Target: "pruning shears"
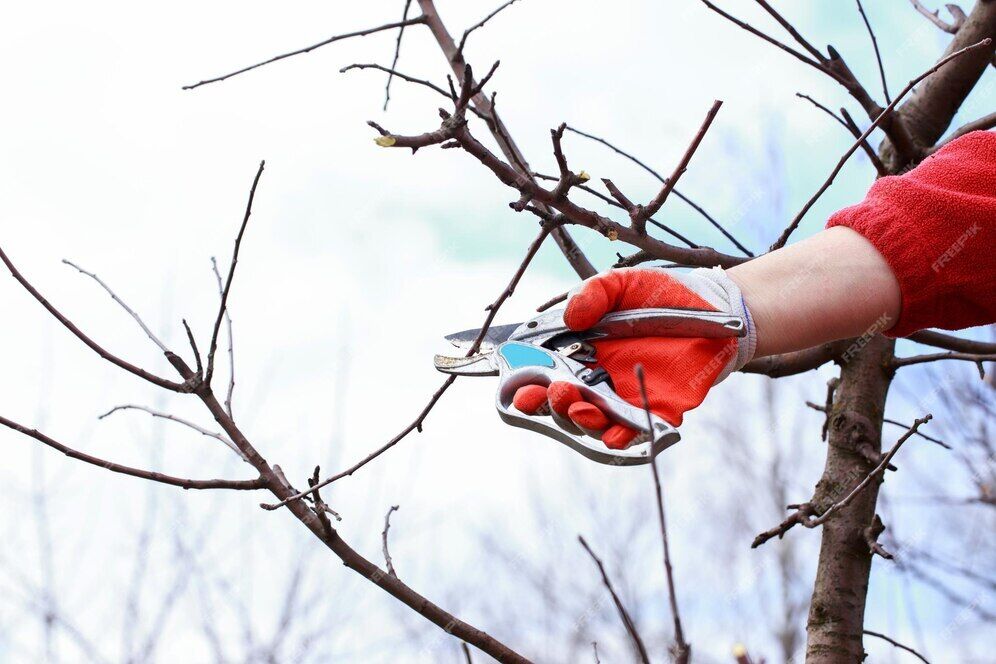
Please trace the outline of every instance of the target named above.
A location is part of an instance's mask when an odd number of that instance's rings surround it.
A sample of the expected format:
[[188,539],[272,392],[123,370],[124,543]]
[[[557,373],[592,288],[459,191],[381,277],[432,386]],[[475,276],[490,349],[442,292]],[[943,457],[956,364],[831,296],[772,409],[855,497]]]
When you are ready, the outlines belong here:
[[[594,461],[611,465],[635,465],[647,463],[651,458],[680,440],[680,435],[674,427],[656,415],[648,413],[624,400],[614,391],[610,377],[604,369],[586,366],[596,361],[593,341],[601,339],[656,336],[713,338],[746,336],[746,324],[742,318],[727,313],[687,309],[649,308],[611,312],[589,329],[582,331],[569,330],[563,320],[563,309],[551,310],[522,323],[489,327],[481,342],[479,352],[468,357],[435,356],[435,366],[440,372],[464,376],[499,376],[496,405],[500,418],[510,425],[536,431],[556,440]],[[586,400],[596,405],[613,421],[641,432],[632,445],[625,450],[611,450],[556,413],[528,415],[513,406],[514,392],[524,385],[537,384],[546,386],[555,381],[564,381],[576,385]],[[471,348],[482,332],[479,327],[444,337],[459,348]]]

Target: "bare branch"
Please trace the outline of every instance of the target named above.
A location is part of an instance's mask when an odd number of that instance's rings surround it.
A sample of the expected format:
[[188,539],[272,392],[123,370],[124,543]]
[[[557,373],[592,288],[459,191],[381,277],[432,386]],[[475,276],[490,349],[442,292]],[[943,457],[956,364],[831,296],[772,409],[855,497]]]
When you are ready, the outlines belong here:
[[[224,313],[228,340],[229,374],[229,381],[225,401],[225,407],[229,417],[233,417],[232,403],[235,384],[235,368],[233,327],[230,312],[226,306]],[[224,290],[222,278],[215,257],[211,257],[212,268],[216,281],[220,297],[224,295]]]
[[540,232],[530,245],[524,258],[506,287],[493,302],[486,307],[487,315],[478,336],[466,354],[467,358],[477,353],[498,311],[505,301],[511,296],[526,270],[546,238],[552,230],[551,226],[544,224]]
[[218,440],[234,451],[242,458],[245,459],[244,455],[230,439],[222,433],[211,431],[197,424],[190,421],[168,413],[163,412],[144,406],[132,404],[125,404],[116,406],[99,416],[98,419],[102,420],[116,412],[128,410],[137,410],[147,413],[155,418],[165,419],[185,426],[193,430],[202,435]]
[[466,30],[464,32],[454,55],[450,59],[459,59],[463,57],[463,50],[469,35],[476,30],[482,27],[489,21],[505,9],[519,0],[509,0],[503,4],[489,14],[483,19]]
[[390,526],[390,520],[391,514],[399,509],[399,505],[392,505],[389,509],[385,516],[385,521],[384,528],[382,532],[382,545],[385,562],[388,572],[391,576],[398,577],[391,558],[388,547],[388,534]]
[[860,147],[862,143],[886,118],[890,117],[892,111],[901,100],[921,81],[950,61],[976,49],[989,46],[992,42],[991,38],[987,38],[979,42],[954,52],[939,61],[929,69],[909,82],[896,98],[884,109],[859,138],[843,155],[827,179],[819,189],[807,202],[778,239],[771,247],[772,251],[784,246],[792,232],[797,228],[803,217],[833,182],[835,178],[851,155]]
[[822,54],[817,60],[812,59],[781,42],[758,30],[749,24],[729,14],[718,7],[708,0],[702,0],[703,4],[716,13],[743,29],[788,53],[803,62],[821,71],[825,71],[821,61],[823,58]]
[[875,54],[881,79],[884,97],[887,103],[891,101],[888,89],[884,67],[881,55],[875,34],[871,26],[860,0],[856,0],[858,9],[869,34]]
[[218,77],[203,80],[193,84],[183,86],[183,90],[190,90],[205,85],[226,80],[233,77],[275,62],[298,55],[308,53],[323,46],[342,40],[354,37],[360,37],[395,28],[402,28],[412,25],[425,23],[426,19],[423,15],[412,19],[387,24],[364,30],[334,36],[307,47],[275,56],[268,59]]
[[72,458],[113,472],[186,489],[196,489],[201,490],[212,489],[255,490],[268,488],[262,477],[251,480],[229,480],[219,479],[199,480],[176,477],[156,472],[126,466],[89,455],[69,447],[34,429],[30,429],[0,415],[0,424],[34,439]]
[[[928,441],[936,444],[946,449],[952,449],[951,445],[939,439],[930,436],[919,431],[916,431],[916,435]],[[883,417],[883,422],[907,429],[911,428],[911,425],[892,419]],[[829,409],[809,401],[805,401],[806,405],[811,408],[820,412],[827,413]]]
[[641,661],[645,664],[650,664],[648,653],[641,637],[633,621],[614,588],[609,578],[602,562],[590,548],[583,536],[579,535],[578,540],[597,566],[604,585],[609,592],[625,627],[633,642]]
[[[669,603],[673,621],[675,642],[672,653],[676,664],[687,664],[691,657],[691,647],[685,640],[677,600],[669,548],[669,541],[667,531],[662,487],[656,464],[656,455],[651,454],[649,466],[653,477],[658,518],[663,550],[663,561],[668,590]],[[643,406],[647,420],[647,431],[652,433],[654,429],[652,422],[650,406],[644,379],[644,371],[642,365],[637,364],[635,370]]]
[[132,309],[97,275],[84,269],[67,259],[62,259],[63,263],[75,269],[79,272],[91,278],[105,290],[116,303],[120,306],[132,317],[145,333],[156,345],[164,353],[168,352],[167,348],[159,338],[153,333],[136,312]]
[[961,26],[965,18],[964,14],[959,7],[958,12],[960,13],[957,17],[954,11],[950,9],[955,5],[948,5],[949,9],[952,13],[954,21],[949,24],[939,17],[939,10],[931,11],[926,8],[922,3],[917,0],[910,0],[914,8],[921,14],[943,31],[951,34],[955,34]]
[[925,664],[930,664],[929,660],[912,648],[901,643],[883,634],[873,631],[865,629],[863,630],[863,634],[879,638],[889,643],[895,647],[906,651],[912,654]]
[[644,207],[639,207],[637,212],[631,213],[633,224],[638,232],[645,233],[645,220],[655,214],[661,207],[681,176],[686,171],[690,161],[713,121],[723,103],[721,100],[715,100],[694,138],[669,178],[667,178],[660,192]]
[[985,354],[980,354],[956,352],[951,352],[919,355],[908,357],[897,357],[892,360],[890,364],[891,368],[896,369],[906,366],[944,360],[956,360],[972,362],[976,364],[980,374],[980,378],[984,379],[985,377],[983,362],[990,361],[996,361],[996,354],[991,353]]
[[924,417],[916,419],[913,424],[881,459],[875,468],[870,472],[842,499],[829,506],[822,514],[818,514],[817,507],[810,502],[788,506],[796,511],[777,526],[758,535],[752,543],[751,548],[756,548],[774,537],[780,538],[795,525],[800,524],[807,528],[814,528],[826,522],[833,514],[849,505],[870,483],[884,472],[903,443],[915,434],[920,426],[932,419],[932,415],[928,414]]
[[[179,383],[162,378],[136,366],[110,353],[91,339],[49,302],[15,267],[0,246],[0,258],[16,281],[67,329],[98,355],[118,367],[165,389],[176,392],[189,392],[189,386],[185,383]],[[170,353],[166,351],[167,358]]]
[[[473,104],[484,116],[491,116],[492,120],[488,126],[501,151],[511,163],[515,164],[515,170],[523,177],[531,179],[531,169],[521,151],[512,139],[506,127],[495,111],[492,103],[482,92],[473,98]],[[451,67],[455,76],[460,77],[464,74],[465,61],[457,46],[438,13],[433,0],[418,0],[427,24],[432,34]],[[565,228],[559,227],[553,231],[553,238],[570,265],[582,279],[593,276],[597,271]]]
[[928,150],[928,153],[933,153],[941,147],[964,135],[974,131],[991,129],[996,128],[996,111],[987,115],[965,124],[957,129],[944,139]]
[[455,101],[455,96],[451,96],[449,92],[427,80],[415,78],[401,72],[395,69],[382,66],[378,64],[368,63],[364,64],[356,63],[339,69],[340,73],[345,73],[354,70],[358,70],[373,69],[385,72],[392,76],[395,76],[408,82],[426,87],[434,91],[451,100]]
[[921,330],[909,336],[908,339],[924,344],[959,352],[979,354],[989,354],[996,353],[996,343],[990,343],[965,339],[931,330]]
[[752,360],[741,369],[742,372],[764,374],[772,378],[777,378],[805,372],[819,367],[831,361],[835,361],[854,342],[853,338],[831,342],[800,351],[763,357]]
[[[861,146],[880,177],[885,176],[890,174],[881,159],[872,147],[871,147],[866,139],[861,142]],[[861,131],[857,124],[846,109],[841,107],[840,111],[847,127],[852,134],[857,140],[861,135]]]
[[231,261],[228,274],[221,295],[221,299],[218,312],[213,329],[207,359],[207,368],[204,380],[205,384],[210,386],[213,377],[215,356],[220,328],[227,309],[227,303],[238,260],[242,240],[251,215],[253,202],[257,187],[265,166],[265,159],[259,165],[251,186],[246,206],[243,220],[236,237]]
[[[406,25],[402,25],[398,31],[396,45],[394,54],[387,81],[385,87],[385,99],[382,111],[386,111],[388,105],[390,100],[390,87],[394,73],[394,69],[397,65],[398,60],[400,56],[400,51],[402,40]],[[402,19],[402,24],[407,20],[412,0],[405,0]]]
[[566,292],[555,296],[549,300],[545,302],[536,308],[536,312],[541,312],[545,311],[555,305],[565,301],[568,296]]
[[[663,184],[667,180],[655,170],[634,156],[624,151],[605,139],[582,131],[567,125],[567,130],[597,142],[601,144],[634,163],[650,174]],[[742,244],[731,234],[714,218],[699,205],[674,187],[672,193],[698,212],[738,248],[748,256],[754,257],[753,253]],[[662,228],[683,239],[679,236],[651,218],[648,221]],[[689,241],[685,240],[691,246],[697,246]],[[601,196],[597,192],[591,191],[589,192]],[[589,191],[586,187],[581,188]]]

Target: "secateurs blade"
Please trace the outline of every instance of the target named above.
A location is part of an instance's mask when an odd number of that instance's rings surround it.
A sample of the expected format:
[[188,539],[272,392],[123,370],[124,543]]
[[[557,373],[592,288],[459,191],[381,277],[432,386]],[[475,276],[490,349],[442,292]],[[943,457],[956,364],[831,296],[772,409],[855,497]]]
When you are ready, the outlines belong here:
[[[747,327],[743,318],[720,312],[685,309],[650,308],[609,313],[587,331],[572,331],[563,323],[563,309],[551,310],[523,323],[490,327],[482,340],[479,353],[466,357],[435,356],[435,368],[444,373],[468,376],[499,376],[496,405],[500,418],[510,425],[536,431],[565,444],[590,459],[610,465],[634,465],[647,463],[651,457],[680,440],[678,431],[658,416],[651,414],[649,431],[647,413],[616,395],[606,371],[585,365],[596,361],[594,345],[589,342],[599,339],[660,336],[714,338],[745,336]],[[612,450],[556,414],[525,414],[514,407],[512,398],[520,387],[533,384],[548,386],[557,380],[575,384],[585,399],[599,407],[611,421],[642,432],[626,450]],[[471,348],[482,332],[479,327],[444,337],[457,347]]]

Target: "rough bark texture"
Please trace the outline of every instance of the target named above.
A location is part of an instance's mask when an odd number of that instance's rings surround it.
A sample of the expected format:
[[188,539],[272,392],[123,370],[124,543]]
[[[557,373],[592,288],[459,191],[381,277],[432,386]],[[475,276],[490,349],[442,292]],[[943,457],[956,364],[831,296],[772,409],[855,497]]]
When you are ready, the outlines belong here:
[[[836,664],[843,662],[861,662],[864,657],[862,637],[865,606],[872,556],[862,532],[874,520],[879,482],[874,482],[848,506],[824,523],[817,575],[808,618],[807,663]],[[820,513],[842,498],[875,467],[867,455],[867,451],[880,452],[882,419],[891,376],[885,367],[893,352],[894,341],[876,334],[852,359],[842,365],[841,378],[828,419],[830,423],[826,466],[815,492],[813,504]]]
[[[849,505],[824,523],[818,567],[807,627],[807,664],[838,664],[864,661],[862,633],[872,554],[862,532],[873,523],[880,481],[874,483]],[[886,367],[892,356],[895,342],[876,334],[859,352],[845,354],[850,360],[842,364],[840,380],[828,418],[830,423],[826,467],[814,494],[814,505],[821,511],[842,497],[874,467],[868,453],[881,454],[881,430],[891,373]],[[908,101],[896,110],[922,155],[939,140],[993,58],[993,49],[983,49],[944,66],[915,89]],[[979,0],[942,56],[989,37],[996,40],[996,0]],[[879,154],[891,173],[901,173],[914,165],[917,159],[902,161],[887,140],[883,142]]]

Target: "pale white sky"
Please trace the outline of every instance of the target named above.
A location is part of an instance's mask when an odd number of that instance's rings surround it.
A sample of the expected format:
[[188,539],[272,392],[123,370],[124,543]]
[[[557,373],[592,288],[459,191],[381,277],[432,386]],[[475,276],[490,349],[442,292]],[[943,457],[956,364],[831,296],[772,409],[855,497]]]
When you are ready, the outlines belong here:
[[[358,459],[406,425],[441,381],[430,365],[445,333],[476,325],[521,258],[535,225],[506,207],[513,196],[468,156],[455,151],[378,149],[364,121],[374,119],[397,133],[425,131],[438,125],[433,94],[396,81],[390,110],[382,114],[383,75],[337,70],[352,62],[390,63],[393,33],[345,42],[200,90],[184,92],[179,87],[342,32],[399,19],[402,3],[179,2],[164,6],[110,2],[23,3],[8,9],[0,33],[0,153],[0,241],[20,269],[69,316],[118,355],[167,375],[170,368],[127,316],[95,285],[60,263],[64,257],[100,274],[175,348],[185,348],[179,319],[186,317],[205,346],[217,300],[209,257],[226,263],[257,162],[267,159],[232,298],[238,373],[235,409],[258,448],[301,486],[316,463],[332,471]],[[836,126],[793,95],[805,91],[835,107],[848,101],[839,86],[731,26],[695,3],[522,1],[470,39],[468,54],[478,69],[503,61],[494,81],[500,111],[535,168],[553,170],[548,129],[564,121],[614,140],[666,172],[679,156],[714,98],[726,103],[681,185],[754,249],[765,247],[827,173],[850,141]],[[566,506],[573,490],[605,499],[650,486],[624,469],[600,468],[539,437],[503,426],[493,412],[493,380],[459,380],[417,435],[330,493],[345,537],[378,562],[383,511],[397,503],[394,561],[415,588],[441,601],[468,593],[481,518],[514,539],[519,517],[535,497]],[[120,403],[151,404],[208,424],[194,400],[167,396],[100,361],[57,325],[11,280],[0,280],[3,332],[2,414],[115,461],[200,477],[249,474],[222,445],[176,428],[153,427],[137,412],[97,422],[95,416]],[[148,490],[140,482],[81,466],[2,430],[4,503],[0,526],[5,564],[36,578],[36,536],[21,525],[36,471],[52,491],[52,527],[65,534],[58,556],[59,576],[80,582],[66,607],[92,628],[115,613],[129,570],[120,561],[141,520]],[[287,515],[260,512],[252,496],[186,494],[180,496],[192,515],[225,509],[219,532],[234,555],[211,560],[267,599],[268,561],[291,559],[309,544]],[[684,443],[667,454],[677,524],[689,523],[718,479],[707,474],[724,443],[707,424],[754,397],[760,380],[736,376],[716,391],[715,403],[688,417]],[[895,92],[939,54],[946,38],[902,3],[869,3]],[[403,638],[391,600],[319,553],[337,601],[356,602],[357,610],[335,620],[346,644],[361,651],[386,634]],[[817,4],[791,8],[796,25],[820,44],[832,39],[867,86],[877,91],[877,76],[864,28],[851,6]],[[552,245],[545,247],[498,321],[516,321],[575,281]],[[699,652],[722,658],[744,634],[712,633],[709,606],[688,587],[716,576],[714,568],[695,571],[695,537],[675,553],[692,609],[703,620],[689,630]],[[565,144],[572,167],[612,178],[633,198],[652,196],[656,183],[599,147],[571,136]],[[808,218],[800,234],[812,233],[835,208],[859,200],[874,174],[859,155]],[[426,31],[414,27],[406,35],[399,69],[443,83],[446,64]],[[455,33],[487,14],[496,2],[440,2],[440,12]],[[661,214],[692,237],[733,251],[676,200]],[[800,498],[819,473],[818,417],[803,414],[812,475],[800,480]],[[625,248],[575,230],[600,269]],[[454,652],[446,641],[427,654],[368,653],[366,661],[429,661]],[[19,619],[6,608],[4,641],[13,662],[31,659],[15,635]],[[965,113],[975,116],[994,105],[993,77],[990,73]],[[783,407],[796,413],[804,396],[819,399],[826,375],[799,381],[799,400]],[[591,526],[582,511],[564,508],[567,539]],[[195,642],[179,623],[172,657]],[[164,519],[164,530],[183,525],[175,514]],[[815,544],[817,533],[792,533]],[[266,617],[265,599],[251,609]],[[113,661],[117,642],[103,645]]]

